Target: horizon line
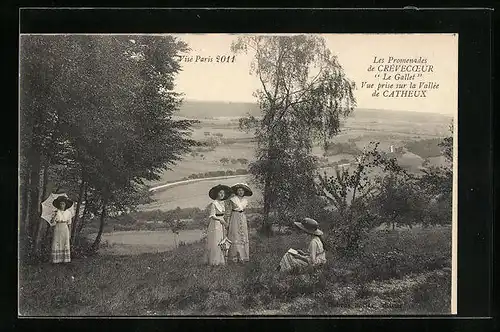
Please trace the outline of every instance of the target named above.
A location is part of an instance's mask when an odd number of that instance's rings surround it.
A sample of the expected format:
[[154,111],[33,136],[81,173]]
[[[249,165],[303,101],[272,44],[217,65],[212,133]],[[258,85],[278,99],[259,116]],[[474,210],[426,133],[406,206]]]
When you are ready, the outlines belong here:
[[[446,113],[431,111],[427,111],[405,110],[386,109],[376,108],[354,107],[356,108],[353,109],[372,111],[377,111],[400,112],[424,113],[434,114],[452,117],[452,119],[455,115],[450,113]],[[186,98],[182,101],[185,102],[193,102],[216,103],[224,103],[228,104],[232,103],[247,104],[255,104],[256,106],[257,102],[255,101],[235,101],[213,100],[206,100],[191,98]]]

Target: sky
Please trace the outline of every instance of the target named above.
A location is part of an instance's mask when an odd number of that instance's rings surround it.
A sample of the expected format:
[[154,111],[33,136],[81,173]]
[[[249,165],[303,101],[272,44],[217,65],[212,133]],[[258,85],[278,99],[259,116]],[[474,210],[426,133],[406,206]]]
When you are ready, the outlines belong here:
[[[337,57],[347,76],[356,83],[355,97],[359,108],[430,112],[454,115],[457,111],[458,99],[458,36],[454,34],[322,34],[327,46]],[[249,73],[253,54],[236,54],[234,63],[181,62],[182,71],[177,77],[176,89],[183,93],[186,100],[253,102],[257,100],[251,95],[260,85],[259,79]],[[418,81],[426,82],[433,81],[440,85],[438,89],[428,91],[425,98],[396,98],[372,97],[373,89],[361,88],[362,82],[374,83],[376,86],[384,81],[380,78],[374,78],[375,73],[366,71],[371,63],[378,68],[379,63],[374,64],[374,56],[387,62],[388,57],[399,58],[419,58],[420,56],[427,59],[427,65],[432,65],[433,72],[424,74]],[[191,49],[188,56],[213,57],[233,54],[229,48],[238,35],[231,34],[177,34],[175,36],[185,41]],[[400,83],[406,83],[409,81],[396,81]]]

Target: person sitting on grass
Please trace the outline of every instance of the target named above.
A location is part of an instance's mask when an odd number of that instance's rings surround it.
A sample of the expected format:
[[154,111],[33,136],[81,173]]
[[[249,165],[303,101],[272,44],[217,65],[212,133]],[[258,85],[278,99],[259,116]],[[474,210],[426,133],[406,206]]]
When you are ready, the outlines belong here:
[[284,272],[308,267],[309,266],[320,266],[326,263],[326,257],[322,237],[323,233],[319,228],[318,222],[310,218],[305,218],[300,222],[293,222],[297,227],[308,235],[309,244],[308,247],[308,253],[301,250],[289,249],[282,258],[278,267],[279,271]]

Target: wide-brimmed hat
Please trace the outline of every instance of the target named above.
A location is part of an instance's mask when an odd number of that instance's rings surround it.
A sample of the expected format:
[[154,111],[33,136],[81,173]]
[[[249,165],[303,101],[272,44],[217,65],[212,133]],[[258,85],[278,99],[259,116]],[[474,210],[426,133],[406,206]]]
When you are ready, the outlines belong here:
[[237,183],[231,187],[232,191],[236,194],[238,189],[241,188],[244,190],[244,196],[252,196],[253,194],[252,190],[250,188],[247,184],[241,183]]
[[313,219],[309,218],[305,218],[300,222],[294,222],[295,225],[300,229],[307,233],[319,236],[323,235],[323,232],[319,229],[319,225],[317,221]]
[[224,196],[223,200],[224,200],[230,197],[232,192],[230,187],[226,185],[222,185],[220,184],[213,187],[209,190],[209,197],[214,200],[215,200],[218,198],[218,194],[222,189],[224,192]]
[[61,202],[65,202],[66,203],[65,210],[69,209],[73,204],[73,201],[70,199],[64,196],[58,196],[52,203],[55,208],[60,209],[60,204]]

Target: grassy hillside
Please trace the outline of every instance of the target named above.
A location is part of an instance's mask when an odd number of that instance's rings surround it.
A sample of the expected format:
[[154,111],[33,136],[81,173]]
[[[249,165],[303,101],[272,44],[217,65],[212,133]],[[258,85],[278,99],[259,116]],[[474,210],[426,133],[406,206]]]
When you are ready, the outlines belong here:
[[309,314],[445,314],[450,312],[450,235],[450,228],[436,228],[372,232],[361,257],[350,259],[331,252],[327,256],[328,262],[324,269],[299,275],[279,274],[276,269],[282,255],[289,247],[300,248],[304,246],[303,234],[285,235],[262,239],[257,235],[251,238],[250,255],[252,262],[246,265],[231,265],[223,267],[209,267],[203,264],[204,246],[202,242],[180,247],[174,251],[158,254],[144,254],[136,256],[95,256],[74,261],[69,265],[56,265],[44,264],[20,267],[20,314],[33,316],[138,315],[160,315],[275,314],[288,315]]

